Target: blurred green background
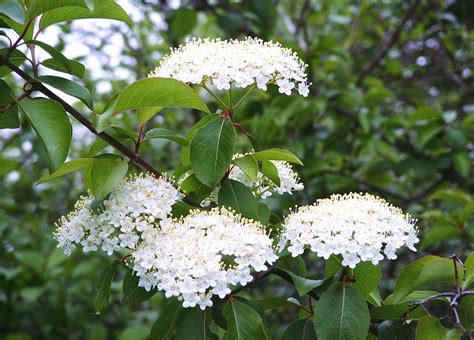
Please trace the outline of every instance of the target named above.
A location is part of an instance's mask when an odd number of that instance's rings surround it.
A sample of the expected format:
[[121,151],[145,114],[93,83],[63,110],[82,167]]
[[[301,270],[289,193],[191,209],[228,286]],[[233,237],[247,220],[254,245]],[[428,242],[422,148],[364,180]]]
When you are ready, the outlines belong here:
[[[365,191],[381,196],[417,217],[421,241],[418,253],[401,252],[398,261],[383,262],[382,296],[389,293],[400,269],[409,262],[426,254],[457,255],[463,258],[471,251],[474,240],[474,148],[474,0],[377,1],[313,0],[206,1],[127,0],[119,1],[135,22],[134,26],[103,20],[87,20],[51,27],[38,38],[59,48],[68,56],[86,64],[85,85],[93,91],[99,112],[115,92],[151,71],[163,55],[189,37],[242,38],[249,35],[277,41],[295,50],[308,65],[311,93],[308,98],[280,95],[275,88],[255,94],[239,111],[236,119],[266,147],[285,147],[297,154],[306,165],[297,169],[305,186],[305,191],[269,199],[272,210],[282,214],[296,204],[305,204],[334,193]],[[111,305],[103,315],[93,315],[94,281],[111,258],[100,253],[86,254],[76,251],[69,259],[57,248],[52,236],[55,220],[68,211],[84,190],[80,173],[37,186],[33,185],[46,169],[45,153],[25,120],[19,130],[0,130],[0,338],[5,339],[138,339],[146,337],[166,300],[159,294],[143,304],[129,307],[120,305],[122,270],[113,285]],[[146,146],[141,153],[161,171],[170,171],[179,166],[179,145],[160,140]],[[166,128],[182,134],[202,116],[198,111],[167,109],[150,121],[149,126]],[[279,281],[268,278],[247,290],[254,299],[272,295],[297,296]],[[74,121],[74,139],[70,159],[86,155],[94,137]],[[274,334],[278,335],[296,316],[283,310],[267,316]],[[115,124],[134,129],[138,121],[132,113],[115,117]],[[308,256],[307,263],[313,278],[321,277],[322,261]],[[84,105],[75,103],[87,116],[93,117]],[[241,144],[242,151],[249,151],[249,145]]]

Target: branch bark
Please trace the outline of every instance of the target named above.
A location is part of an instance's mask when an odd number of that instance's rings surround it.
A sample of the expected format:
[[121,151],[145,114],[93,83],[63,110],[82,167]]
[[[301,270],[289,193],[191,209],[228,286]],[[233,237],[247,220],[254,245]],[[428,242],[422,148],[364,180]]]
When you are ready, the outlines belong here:
[[[34,81],[37,90],[49,98],[56,101],[62,105],[66,111],[74,117],[91,132],[95,135],[109,143],[113,147],[129,158],[131,162],[132,162],[142,169],[152,174],[158,178],[162,176],[162,173],[157,170],[150,164],[140,156],[110,135],[105,132],[98,132],[95,128],[92,122],[87,119],[84,115],[53,92],[22,70],[16,66],[9,60],[3,57],[0,57],[0,65],[5,65],[22,78],[28,82]],[[185,196],[182,201],[194,206],[200,206],[197,202],[189,196]]]

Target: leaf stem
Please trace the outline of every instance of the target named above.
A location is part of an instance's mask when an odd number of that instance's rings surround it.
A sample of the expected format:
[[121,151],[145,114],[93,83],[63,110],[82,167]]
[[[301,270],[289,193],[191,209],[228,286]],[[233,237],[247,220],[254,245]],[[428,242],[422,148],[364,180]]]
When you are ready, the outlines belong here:
[[246,99],[255,88],[256,86],[254,83],[247,91],[239,100],[233,107],[233,110],[236,110],[239,105]]
[[208,92],[220,105],[224,110],[230,111],[230,110],[224,102],[216,95],[203,83],[198,85],[200,86]]

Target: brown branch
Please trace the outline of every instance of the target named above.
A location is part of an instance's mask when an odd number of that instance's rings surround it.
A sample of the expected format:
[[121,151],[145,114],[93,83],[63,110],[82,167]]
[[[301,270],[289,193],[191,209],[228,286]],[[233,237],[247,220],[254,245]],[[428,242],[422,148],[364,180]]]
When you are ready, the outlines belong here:
[[[162,174],[146,161],[119,141],[105,132],[98,132],[95,128],[92,122],[91,122],[76,109],[61,98],[38,81],[16,66],[7,59],[3,57],[0,57],[0,65],[5,65],[22,78],[28,82],[34,83],[35,89],[47,96],[47,97],[56,101],[62,105],[66,111],[70,113],[75,118],[91,132],[95,135],[104,140],[127,157],[134,163],[141,168],[156,176],[157,178],[162,176]],[[182,201],[194,206],[200,206],[197,202],[189,196],[185,196]]]
[[384,44],[383,42],[382,48],[377,54],[362,70],[359,74],[356,84],[360,86],[364,78],[375,69],[390,50],[398,40],[401,32],[406,23],[411,17],[415,12],[421,0],[414,0],[407,10],[404,14],[397,26],[383,38]]

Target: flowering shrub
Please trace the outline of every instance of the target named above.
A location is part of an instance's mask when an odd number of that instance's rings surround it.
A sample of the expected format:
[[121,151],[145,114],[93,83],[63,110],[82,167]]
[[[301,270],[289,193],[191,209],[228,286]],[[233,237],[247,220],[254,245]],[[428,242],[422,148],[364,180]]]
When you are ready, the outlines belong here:
[[[239,110],[255,96],[274,96],[271,87],[276,86],[279,94],[308,96],[312,90],[304,63],[295,52],[277,43],[254,38],[239,40],[193,39],[171,51],[147,77],[130,84],[115,95],[99,115],[89,91],[72,80],[52,75],[39,76],[45,65],[57,71],[81,78],[81,67],[47,44],[36,39],[45,27],[74,16],[64,1],[32,1],[26,5],[13,1],[0,8],[2,23],[19,35],[15,40],[7,36],[8,47],[0,51],[1,74],[12,73],[24,80],[23,93],[17,97],[6,81],[1,81],[0,128],[19,128],[21,115],[33,128],[42,145],[49,170],[37,183],[44,183],[73,172],[82,171],[84,184],[88,192],[77,201],[72,211],[60,218],[53,233],[59,247],[68,255],[101,251],[114,258],[98,277],[95,310],[107,316],[110,299],[110,290],[116,274],[127,271],[123,278],[124,302],[138,304],[160,295],[167,303],[150,332],[151,339],[185,338],[268,339],[273,336],[266,319],[265,310],[283,307],[299,310],[297,319],[283,331],[285,339],[367,339],[400,331],[405,338],[415,323],[418,338],[433,331],[445,337],[459,338],[473,329],[471,287],[474,282],[474,254],[463,263],[455,254],[448,259],[432,255],[416,259],[402,270],[391,292],[383,297],[379,288],[382,277],[381,265],[397,258],[397,253],[417,250],[418,230],[412,217],[383,199],[367,193],[340,194],[321,199],[311,198],[313,205],[299,205],[289,212],[274,207],[272,200],[305,193],[309,186],[298,174],[304,164],[294,152],[280,148],[264,148],[241,121]],[[163,128],[148,129],[152,118],[164,108],[178,108],[204,114],[183,137]],[[181,166],[163,175],[149,160],[154,156],[143,151],[147,143],[160,138],[180,145]],[[87,157],[69,160],[72,128],[68,113],[99,138],[90,147]],[[77,18],[101,17],[129,22],[127,14],[113,0],[100,10],[78,1]],[[283,280],[291,290],[277,290],[272,298],[254,300],[250,287],[269,276]],[[450,323],[440,324],[445,318],[431,316],[428,305],[435,300],[445,304]],[[134,131],[112,123],[112,119],[124,119],[129,111],[135,111],[139,127]],[[93,121],[63,99],[59,91],[75,97],[91,110]],[[36,59],[35,48],[42,48],[52,57],[49,62]],[[318,278],[308,278],[306,263],[316,270]],[[205,103],[201,97],[201,88],[210,101]],[[31,70],[22,66],[26,60],[31,64]],[[21,49],[24,44],[28,48],[26,56]],[[441,291],[426,290],[428,285]],[[468,206],[462,214],[471,214]]]

